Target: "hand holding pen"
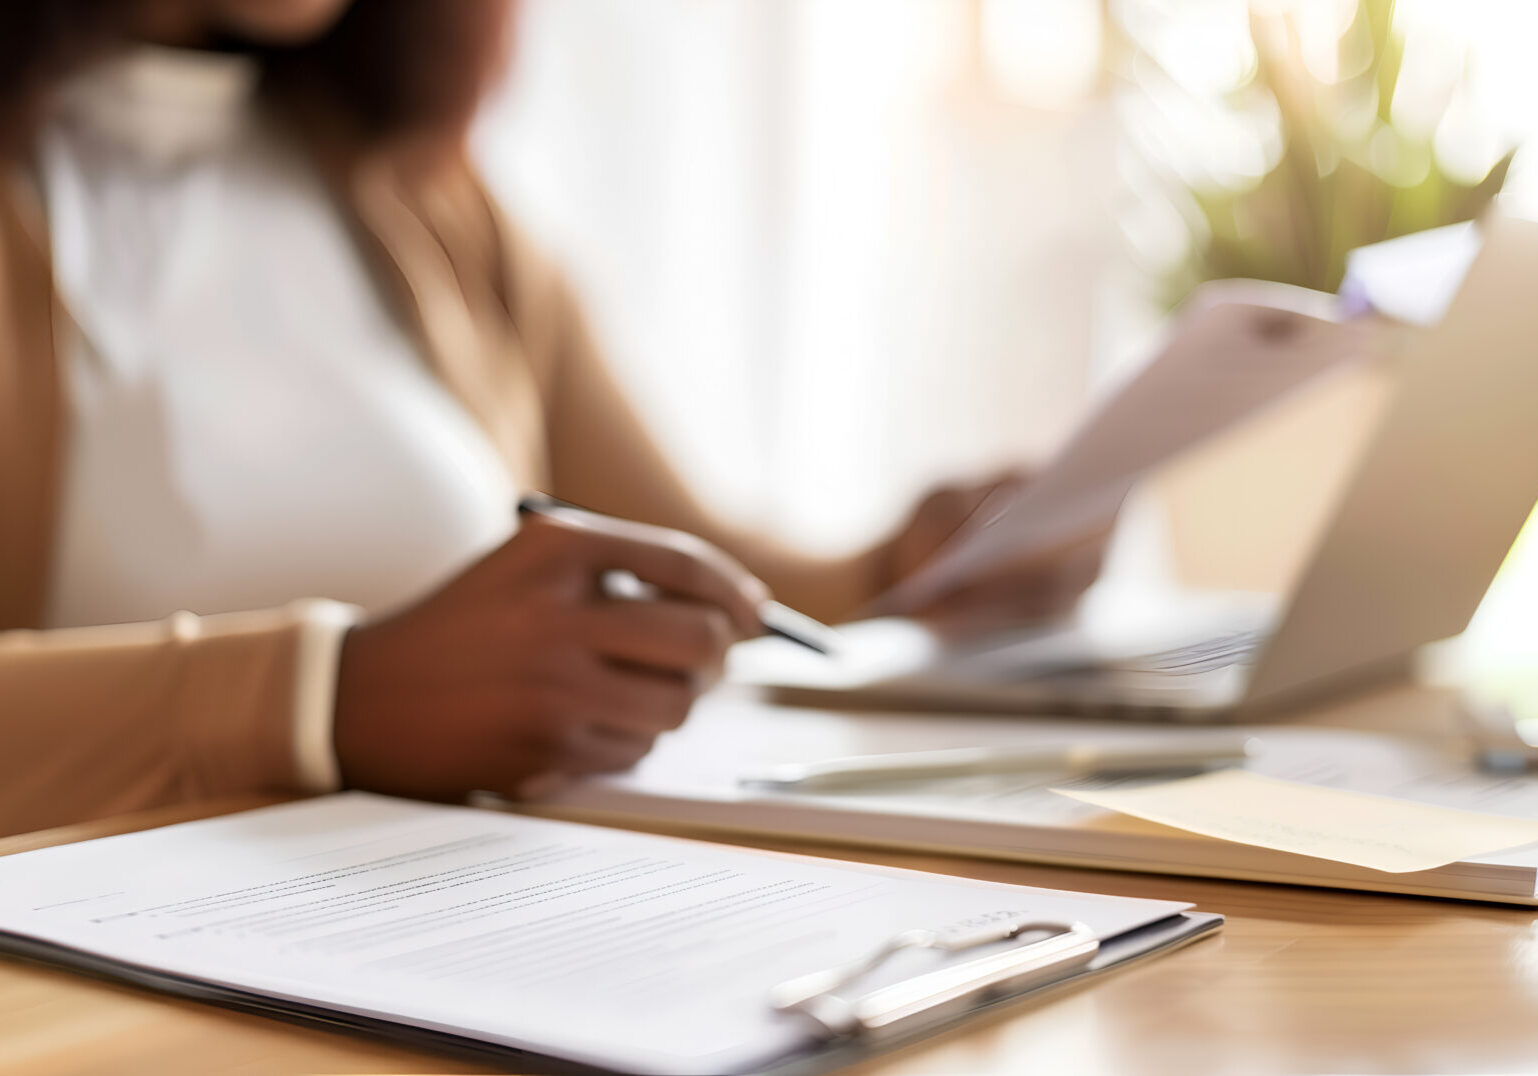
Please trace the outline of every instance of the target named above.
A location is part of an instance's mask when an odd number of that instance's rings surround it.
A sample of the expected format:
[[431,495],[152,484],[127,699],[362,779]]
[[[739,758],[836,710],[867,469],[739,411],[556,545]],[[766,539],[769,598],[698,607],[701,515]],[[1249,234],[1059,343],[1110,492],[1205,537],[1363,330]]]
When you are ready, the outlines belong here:
[[[699,692],[718,676],[729,645],[761,632],[768,592],[763,584],[719,550],[692,536],[546,503],[522,508],[523,525],[513,537],[412,607],[352,629],[343,641],[336,693],[335,745],[346,785],[390,793],[453,800],[479,789],[521,799],[544,794],[572,775],[627,768],[644,755],[659,734],[682,723]],[[615,594],[613,580],[626,576],[646,586],[643,593]]]
[[[578,527],[626,533],[650,533],[661,540],[675,543],[681,540],[692,546],[704,556],[730,561],[725,554],[700,540],[684,534],[612,517],[542,494],[532,494],[519,499],[518,512],[524,518],[532,516],[561,520]],[[756,602],[756,616],[763,632],[783,638],[823,655],[831,655],[838,645],[833,629],[766,596]],[[611,570],[601,576],[601,585],[607,596],[617,599],[656,600],[662,595],[658,588],[623,570]]]

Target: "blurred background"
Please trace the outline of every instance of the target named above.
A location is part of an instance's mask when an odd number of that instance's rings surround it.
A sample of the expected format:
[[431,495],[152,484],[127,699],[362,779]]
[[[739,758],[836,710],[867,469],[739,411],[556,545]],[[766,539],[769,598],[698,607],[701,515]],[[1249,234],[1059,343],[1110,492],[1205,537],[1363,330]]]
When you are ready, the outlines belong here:
[[[1251,275],[1333,291],[1348,248],[1475,215],[1496,197],[1523,215],[1538,208],[1538,72],[1538,7],[1529,0],[523,0],[517,63],[479,127],[476,147],[494,188],[575,276],[615,365],[680,468],[713,505],[742,521],[815,548],[849,548],[891,524],[915,491],[939,479],[1043,457],[1065,436],[1097,393],[1147,353],[1161,316],[1204,278]],[[1285,581],[1367,420],[1375,386],[1342,382],[1205,450],[1163,478],[1141,515],[1157,519],[1179,573],[1198,582],[1269,589]],[[1489,638],[1537,637],[1538,557],[1514,557],[1480,619]]]

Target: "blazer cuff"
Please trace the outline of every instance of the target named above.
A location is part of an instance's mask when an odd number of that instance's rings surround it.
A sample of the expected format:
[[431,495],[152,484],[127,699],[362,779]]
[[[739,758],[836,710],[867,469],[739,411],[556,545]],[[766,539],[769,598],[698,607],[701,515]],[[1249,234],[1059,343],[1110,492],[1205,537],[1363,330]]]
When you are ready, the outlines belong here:
[[341,786],[341,777],[333,737],[335,698],[341,647],[345,634],[363,618],[363,610],[357,606],[330,600],[315,599],[300,603],[301,622],[293,687],[293,739],[296,775],[303,790],[312,793],[336,792]]

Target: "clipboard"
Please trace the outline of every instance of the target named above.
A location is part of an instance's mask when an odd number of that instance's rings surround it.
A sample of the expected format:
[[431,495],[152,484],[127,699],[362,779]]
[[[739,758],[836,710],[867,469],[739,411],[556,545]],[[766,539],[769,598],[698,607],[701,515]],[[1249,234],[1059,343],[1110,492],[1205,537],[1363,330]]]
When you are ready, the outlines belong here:
[[[965,961],[951,969],[901,981],[851,998],[830,990],[800,1009],[822,1027],[816,1048],[757,1071],[763,1076],[814,1076],[908,1046],[992,1012],[1045,999],[1059,991],[1095,981],[1108,972],[1183,947],[1219,931],[1224,917],[1213,913],[1186,912],[1099,943],[1079,924],[1051,924],[1051,933],[1000,953]],[[71,970],[105,981],[123,983],[262,1017],[376,1039],[470,1060],[517,1063],[521,1070],[559,1076],[593,1076],[627,1071],[580,1064],[557,1056],[491,1044],[472,1037],[260,994],[99,958],[91,954],[0,931],[0,954],[40,965]]]
[[[348,794],[0,859],[0,952],[234,1009],[552,1072],[813,1074],[898,1047],[1005,1004],[1075,983],[1207,935],[1222,922],[1176,902],[1135,900],[1008,886],[470,810]],[[541,856],[558,840],[590,856],[583,867],[550,868],[557,881],[579,878],[588,866],[637,861],[684,863],[689,906],[669,911],[648,896],[635,918],[608,935],[594,929],[568,948],[545,927],[518,947],[477,1008],[470,1002],[487,980],[402,979],[371,951],[353,962],[271,956],[259,938],[201,942],[228,915],[280,918],[298,879],[326,899],[352,903],[380,891],[381,876],[356,864],[400,861],[418,889],[442,877],[445,909],[505,891],[499,882],[475,891],[460,868],[495,862],[506,850],[487,841],[508,834]],[[645,993],[651,1012],[631,1013],[600,975],[580,982],[585,1008],[517,981],[540,946],[555,944],[564,968],[583,947],[601,949],[609,978],[644,977],[666,961],[626,947],[668,941],[666,918],[722,905],[695,882],[736,871],[742,886],[823,887],[803,906],[789,907],[792,945],[777,943],[768,927],[754,942],[771,957],[745,963],[740,950],[726,979],[711,966],[691,989]],[[187,877],[137,890],[128,870],[139,865],[145,878],[173,868]],[[391,924],[409,921],[416,909],[393,906],[382,913]],[[534,922],[559,910],[541,896]],[[729,1041],[717,1025],[723,1016],[740,1028]],[[729,954],[728,946],[709,950],[712,966]],[[225,863],[197,863],[200,847]],[[699,946],[708,932],[681,940]]]
[[824,1049],[817,1054],[770,1070],[769,1076],[810,1076],[908,1046],[994,1012],[1045,1000],[1063,990],[1089,985],[1107,973],[1183,947],[1219,931],[1224,917],[1215,913],[1186,912],[1101,942],[1085,935],[1082,923],[1037,924],[1050,929],[1046,937],[1034,938],[1003,954],[969,960],[950,969],[954,974],[917,977],[848,999],[829,992],[812,1005],[834,1026],[825,1025]]

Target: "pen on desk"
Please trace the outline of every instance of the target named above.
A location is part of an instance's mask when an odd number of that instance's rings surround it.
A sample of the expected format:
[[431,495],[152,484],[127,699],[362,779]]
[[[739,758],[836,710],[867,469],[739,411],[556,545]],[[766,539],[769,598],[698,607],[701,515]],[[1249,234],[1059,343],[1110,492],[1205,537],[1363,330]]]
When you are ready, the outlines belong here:
[[[764,600],[757,608],[758,619],[765,632],[791,641],[822,655],[831,655],[837,647],[837,636],[833,629],[810,617],[773,600]],[[518,500],[517,510],[520,515],[543,515],[558,519],[561,514],[605,518],[603,514],[542,494],[529,494]],[[628,572],[606,572],[602,581],[606,591],[616,597],[645,600],[656,596],[656,589]]]
[[1184,738],[1167,744],[1144,744],[1134,747],[1085,744],[1061,746],[1013,748],[963,748],[836,758],[813,762],[771,765],[740,775],[739,784],[802,791],[846,789],[899,780],[996,774],[1040,772],[1079,775],[1094,773],[1155,773],[1190,770],[1241,762],[1253,754],[1257,746],[1250,736],[1219,736],[1198,741]]

